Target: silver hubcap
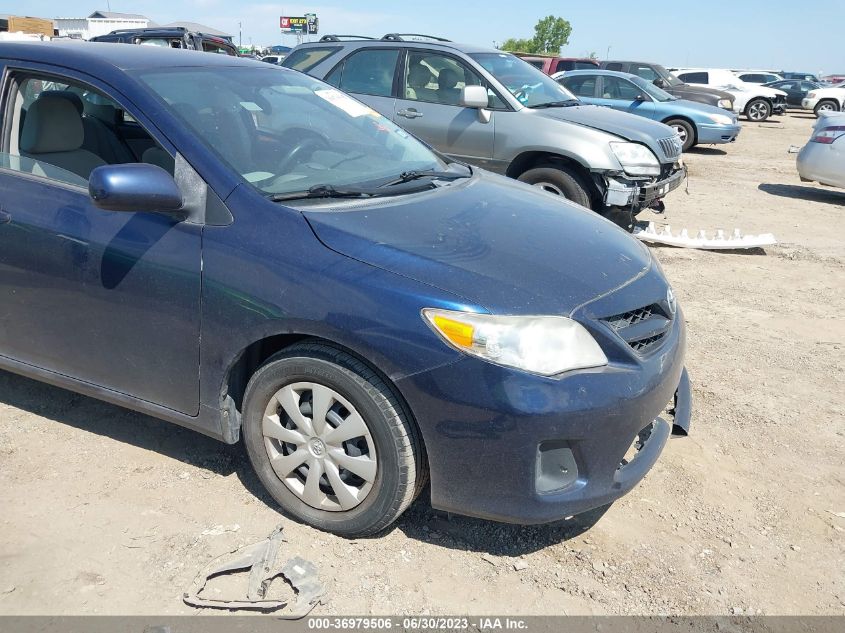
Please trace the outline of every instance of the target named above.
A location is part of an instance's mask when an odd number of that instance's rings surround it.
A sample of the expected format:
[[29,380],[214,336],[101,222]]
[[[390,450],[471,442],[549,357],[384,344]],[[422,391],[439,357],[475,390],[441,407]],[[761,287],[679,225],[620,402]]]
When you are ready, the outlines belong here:
[[759,120],[765,118],[767,113],[767,106],[763,103],[758,102],[752,105],[749,109],[749,117],[753,120]]
[[687,136],[687,130],[683,126],[677,125],[673,125],[672,127],[679,136],[682,143],[686,142]]
[[547,192],[554,194],[554,195],[565,196],[562,190],[557,186],[551,183],[547,182],[538,182],[533,185]]
[[350,403],[333,389],[316,383],[301,382],[285,386],[275,393],[265,409],[262,428],[265,447],[276,475],[295,495],[310,506],[318,509],[332,511],[346,511],[358,506],[371,491],[378,467],[374,443],[365,421]]
[[831,111],[833,110],[833,106],[829,103],[825,103],[820,105],[818,109],[821,111]]

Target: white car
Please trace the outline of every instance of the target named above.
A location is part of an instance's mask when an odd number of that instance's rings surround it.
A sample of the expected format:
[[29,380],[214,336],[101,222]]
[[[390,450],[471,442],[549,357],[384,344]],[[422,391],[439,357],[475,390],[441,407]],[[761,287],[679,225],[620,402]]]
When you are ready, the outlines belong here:
[[813,110],[817,117],[823,112],[835,112],[845,110],[845,85],[841,84],[834,86],[814,89],[810,91],[802,101],[801,105],[803,109]]
[[734,107],[734,112],[745,115],[748,120],[756,122],[766,121],[772,113],[781,114],[786,111],[786,92],[743,81],[732,71],[725,69],[699,68],[672,69],[674,75],[687,84],[711,87],[727,91],[735,96]]
[[845,113],[839,112],[823,111],[815,125],[810,139],[797,155],[797,170],[802,181],[814,181],[824,185],[845,188]]

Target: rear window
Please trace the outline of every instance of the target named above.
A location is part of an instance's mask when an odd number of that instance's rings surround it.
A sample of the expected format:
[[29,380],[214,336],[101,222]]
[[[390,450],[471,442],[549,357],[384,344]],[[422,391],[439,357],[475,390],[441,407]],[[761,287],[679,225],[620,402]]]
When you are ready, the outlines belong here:
[[326,47],[312,47],[295,50],[288,55],[283,61],[282,66],[303,72],[307,72],[341,48],[333,45]]
[[675,75],[682,81],[688,83],[708,84],[708,72],[688,72],[686,73],[680,73]]

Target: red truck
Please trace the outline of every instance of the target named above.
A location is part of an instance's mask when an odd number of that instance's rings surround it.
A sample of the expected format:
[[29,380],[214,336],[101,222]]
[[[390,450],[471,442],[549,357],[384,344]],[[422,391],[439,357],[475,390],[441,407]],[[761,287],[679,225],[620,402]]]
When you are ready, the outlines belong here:
[[547,75],[551,75],[557,72],[573,70],[594,69],[599,67],[599,61],[589,58],[579,58],[563,57],[547,55],[520,53],[513,53],[517,56],[539,69]]

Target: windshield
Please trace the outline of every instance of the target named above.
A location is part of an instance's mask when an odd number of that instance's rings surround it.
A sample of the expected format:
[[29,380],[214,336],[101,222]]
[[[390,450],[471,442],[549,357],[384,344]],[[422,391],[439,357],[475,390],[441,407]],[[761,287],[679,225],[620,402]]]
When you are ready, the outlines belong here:
[[657,73],[666,81],[670,87],[675,87],[682,86],[684,82],[678,79],[674,74],[669,72],[666,68],[661,65],[654,65],[653,67]]
[[376,185],[410,171],[443,169],[446,165],[432,151],[389,120],[340,91],[309,76],[269,65],[265,68],[229,67],[176,68],[138,71],[138,77],[166,102],[170,110],[213,151],[245,180],[266,194],[281,194],[305,190],[315,186],[343,187]]
[[639,87],[656,101],[661,102],[676,100],[677,98],[673,96],[664,90],[656,86],[651,82],[637,76],[632,76],[630,80]]
[[476,53],[470,55],[502,84],[526,107],[536,107],[554,103],[569,101],[578,101],[574,95],[550,77],[538,70],[530,64],[513,55],[506,53]]

